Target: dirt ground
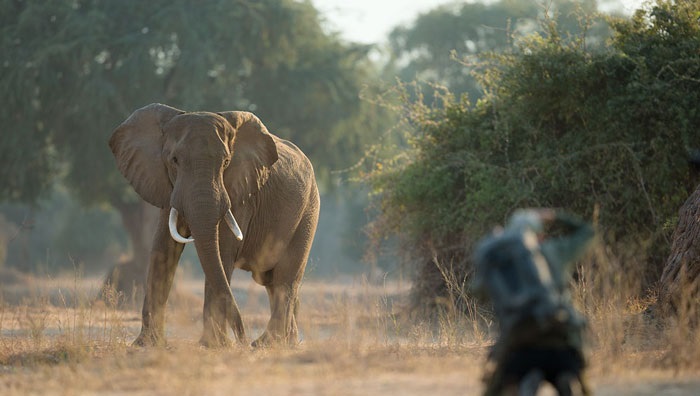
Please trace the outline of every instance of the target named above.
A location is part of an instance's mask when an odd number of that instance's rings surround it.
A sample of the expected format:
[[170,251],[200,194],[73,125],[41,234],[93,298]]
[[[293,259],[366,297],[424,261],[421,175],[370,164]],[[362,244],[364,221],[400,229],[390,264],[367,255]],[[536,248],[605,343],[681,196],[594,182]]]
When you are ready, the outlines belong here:
[[[309,281],[304,285],[299,323],[303,341],[298,347],[255,350],[239,346],[223,349],[201,348],[197,342],[201,328],[202,280],[178,280],[178,291],[171,300],[167,321],[169,346],[165,348],[136,348],[129,345],[140,329],[139,309],[116,310],[103,303],[91,302],[100,280],[53,279],[3,287],[0,303],[0,395],[380,395],[476,395],[482,391],[480,379],[489,341],[489,336],[467,329],[464,323],[450,323],[449,318],[430,329],[401,320],[401,304],[410,285],[393,282],[373,286],[361,280],[331,283]],[[700,395],[700,371],[697,364],[685,365],[671,364],[663,342],[647,347],[643,345],[622,346],[614,352],[600,346],[591,348],[589,378],[596,395]],[[264,289],[246,281],[235,282],[235,293],[243,312],[249,335],[254,338],[261,332],[269,314]],[[549,388],[540,394],[553,394]]]

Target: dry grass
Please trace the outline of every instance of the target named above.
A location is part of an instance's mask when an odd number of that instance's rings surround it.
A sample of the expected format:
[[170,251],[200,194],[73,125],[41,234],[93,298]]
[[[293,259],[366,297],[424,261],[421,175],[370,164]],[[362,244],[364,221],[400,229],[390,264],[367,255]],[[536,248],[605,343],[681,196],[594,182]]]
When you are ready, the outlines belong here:
[[[129,345],[141,326],[138,310],[119,310],[110,304],[90,302],[99,287],[99,280],[71,278],[67,279],[31,280],[16,287],[3,286],[4,302],[0,302],[0,395],[54,394],[177,395],[357,395],[390,394],[413,395],[477,395],[481,389],[480,377],[490,337],[449,313],[435,326],[413,322],[401,312],[410,286],[394,283],[371,285],[360,280],[343,284],[316,281],[303,284],[299,324],[304,341],[299,347],[256,350],[240,347],[218,350],[206,349],[196,345],[201,329],[201,280],[177,279],[178,292],[169,304],[168,319],[168,348],[134,348]],[[608,276],[618,271],[613,265],[595,279],[585,276],[576,294],[591,323],[590,376],[597,395],[655,394],[694,395],[700,393],[699,336],[675,325],[661,326],[643,321],[637,313],[645,303],[631,298],[622,286],[625,277]],[[255,337],[263,328],[269,314],[264,289],[244,280],[233,284],[250,336]]]

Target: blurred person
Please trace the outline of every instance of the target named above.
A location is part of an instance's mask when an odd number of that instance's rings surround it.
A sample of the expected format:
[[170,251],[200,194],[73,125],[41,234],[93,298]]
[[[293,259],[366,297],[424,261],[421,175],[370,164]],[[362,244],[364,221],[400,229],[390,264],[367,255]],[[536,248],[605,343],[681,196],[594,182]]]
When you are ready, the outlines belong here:
[[535,394],[543,380],[551,383],[560,395],[572,395],[572,384],[578,385],[578,393],[586,395],[591,394],[584,378],[585,360],[582,349],[582,336],[586,321],[573,307],[568,285],[572,275],[574,262],[586,248],[595,234],[590,225],[565,213],[551,209],[525,209],[516,211],[510,218],[505,228],[497,230],[478,244],[474,254],[475,273],[473,286],[476,292],[488,298],[493,304],[495,316],[499,326],[499,335],[489,354],[485,379],[485,395],[521,394]]

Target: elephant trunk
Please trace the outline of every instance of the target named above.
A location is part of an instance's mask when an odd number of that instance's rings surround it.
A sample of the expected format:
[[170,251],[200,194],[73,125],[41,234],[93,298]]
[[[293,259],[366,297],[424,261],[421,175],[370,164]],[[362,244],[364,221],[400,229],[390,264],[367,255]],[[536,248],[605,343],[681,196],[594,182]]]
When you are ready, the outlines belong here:
[[187,201],[183,205],[183,213],[192,234],[198,254],[204,267],[205,261],[222,263],[219,254],[219,234],[218,227],[225,214],[229,209],[228,197],[211,188],[211,184],[199,182],[193,186]]
[[[203,193],[193,202],[185,208],[185,215],[194,240],[195,247],[208,285],[213,293],[212,309],[217,312],[211,314],[214,321],[223,325],[227,322],[234,331],[240,343],[245,341],[245,332],[240,312],[233,297],[223,265],[219,245],[219,223],[229,216],[233,218],[229,208],[228,200],[223,202],[214,198],[210,188],[208,200]],[[239,229],[234,219],[224,221],[234,223],[230,227]],[[221,318],[221,322],[214,318],[217,317]],[[209,315],[205,312],[205,320]],[[225,331],[222,327],[218,331]]]
[[[194,236],[195,234],[191,227],[218,228],[219,223],[223,218],[234,235],[239,241],[243,239],[243,234],[231,210],[231,205],[224,188],[212,188],[211,182],[196,182],[195,186],[190,193],[186,204],[182,204],[184,200],[181,194],[174,192],[169,219],[169,230],[172,238],[179,243],[187,243],[192,242],[195,238],[186,238],[180,235],[177,230],[178,206],[183,209],[185,218],[186,218]],[[211,176],[201,175],[196,180],[211,180]]]

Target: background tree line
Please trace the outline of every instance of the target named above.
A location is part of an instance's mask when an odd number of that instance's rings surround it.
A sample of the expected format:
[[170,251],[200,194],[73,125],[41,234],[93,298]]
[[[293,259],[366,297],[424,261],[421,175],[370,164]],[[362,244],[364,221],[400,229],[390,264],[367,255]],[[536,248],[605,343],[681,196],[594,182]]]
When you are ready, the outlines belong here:
[[[376,67],[368,59],[369,47],[343,42],[336,35],[322,31],[320,16],[310,3],[285,0],[245,1],[140,1],[58,0],[46,2],[4,0],[0,2],[0,23],[2,27],[0,88],[3,93],[0,120],[6,130],[0,143],[0,200],[21,205],[5,205],[4,214],[20,237],[31,237],[33,241],[16,241],[14,245],[28,244],[11,264],[32,271],[38,266],[72,268],[71,260],[88,262],[88,269],[107,250],[111,256],[125,246],[126,238],[114,238],[125,226],[135,263],[146,262],[151,235],[142,219],[150,209],[127,186],[116,168],[106,143],[113,129],[135,109],[151,102],[161,102],[187,110],[221,110],[238,109],[254,111],[274,133],[297,143],[312,159],[326,197],[335,189],[331,170],[350,167],[374,133],[386,124],[387,116],[359,99],[359,90],[376,76]],[[54,225],[56,210],[73,219],[62,226]],[[35,221],[51,230],[26,232]],[[115,208],[123,225],[111,214]],[[47,251],[57,252],[49,259]]]

